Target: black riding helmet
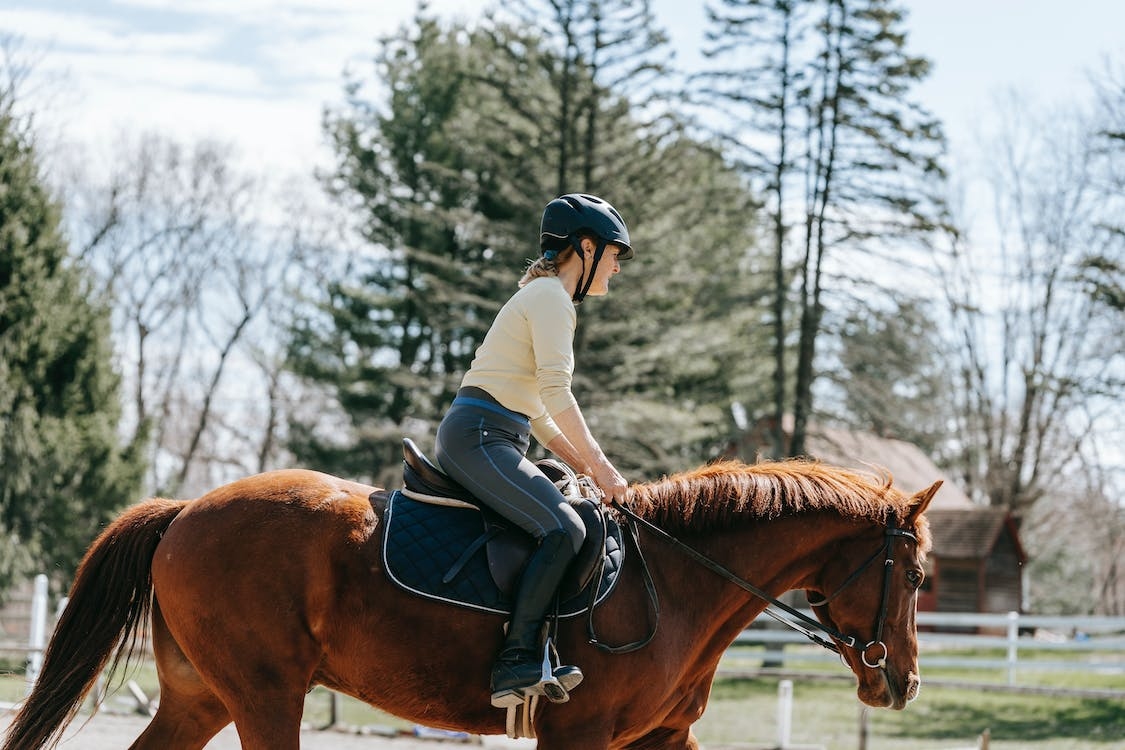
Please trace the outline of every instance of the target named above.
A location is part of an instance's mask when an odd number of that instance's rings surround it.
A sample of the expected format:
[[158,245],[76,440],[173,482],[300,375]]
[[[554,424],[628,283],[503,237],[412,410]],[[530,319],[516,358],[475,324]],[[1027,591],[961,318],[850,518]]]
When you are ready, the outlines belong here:
[[626,225],[620,214],[606,201],[593,195],[573,193],[561,196],[549,202],[544,210],[541,225],[541,247],[544,252],[552,248],[565,247],[576,236],[585,230],[606,242],[621,246],[623,250],[619,256],[619,260],[631,259],[634,255]]
[[[627,260],[634,256],[627,227],[621,215],[607,202],[593,195],[573,193],[561,196],[549,202],[544,211],[541,223],[541,254],[552,259],[562,249],[568,246],[578,249],[581,236],[586,233],[594,235],[598,240],[597,246],[585,285],[576,290],[573,298],[576,303],[580,303],[590,288],[597,267],[608,243],[622,247],[618,260]],[[583,277],[585,277],[585,258],[579,253],[583,266]]]

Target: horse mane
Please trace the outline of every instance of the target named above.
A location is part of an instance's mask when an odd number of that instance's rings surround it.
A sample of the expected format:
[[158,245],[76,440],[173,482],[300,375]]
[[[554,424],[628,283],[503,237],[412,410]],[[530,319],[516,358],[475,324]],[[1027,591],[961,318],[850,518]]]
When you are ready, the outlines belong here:
[[885,523],[892,517],[902,518],[906,516],[911,496],[893,487],[891,474],[883,469],[879,476],[803,459],[749,464],[738,461],[720,461],[650,483],[634,485],[632,489],[633,507],[638,514],[668,530],[699,531],[729,526],[740,521],[773,519],[783,515],[820,511],[833,511],[847,517]]

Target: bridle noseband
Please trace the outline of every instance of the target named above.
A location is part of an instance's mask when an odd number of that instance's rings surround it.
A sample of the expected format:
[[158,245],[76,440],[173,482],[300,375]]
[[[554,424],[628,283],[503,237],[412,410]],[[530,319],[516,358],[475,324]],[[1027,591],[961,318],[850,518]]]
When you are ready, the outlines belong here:
[[[912,532],[897,525],[897,521],[886,525],[884,532],[884,543],[854,571],[843,582],[830,596],[809,605],[815,608],[824,606],[836,599],[842,591],[855,581],[883,553],[884,573],[881,600],[875,627],[875,639],[860,647],[860,640],[855,635],[849,635],[808,616],[774,597],[640,516],[624,505],[615,502],[614,507],[636,524],[640,525],[716,574],[753,595],[767,602],[765,613],[788,627],[801,633],[817,644],[842,656],[839,644],[858,651],[863,664],[869,668],[885,668],[889,653],[882,637],[888,613],[895,539],[901,537],[917,542],[917,536]],[[618,653],[635,650],[650,642],[655,635],[659,617],[659,607],[646,563],[640,553],[639,539],[634,529],[631,535],[641,560],[642,570],[657,620],[650,634],[644,639],[625,646],[615,647],[600,643],[594,634],[591,608],[588,629],[590,643],[603,650]],[[882,647],[883,654],[873,663],[868,661],[867,653],[874,646]],[[771,610],[781,610],[798,621],[793,621]],[[825,639],[819,633],[829,636],[832,640]]]

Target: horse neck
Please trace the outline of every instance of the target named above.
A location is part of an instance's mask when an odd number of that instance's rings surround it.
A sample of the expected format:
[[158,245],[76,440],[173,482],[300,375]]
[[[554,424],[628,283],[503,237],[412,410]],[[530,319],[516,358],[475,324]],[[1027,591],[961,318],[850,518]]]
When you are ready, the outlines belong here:
[[[815,576],[833,555],[838,542],[857,533],[862,527],[862,523],[829,512],[792,515],[715,531],[677,535],[682,541],[775,598],[790,590],[810,587]],[[648,551],[660,546],[659,559],[654,564],[674,581],[671,585],[674,590],[691,592],[690,596],[679,597],[683,616],[704,643],[710,643],[715,661],[734,637],[766,608],[767,602],[743,590],[669,546],[649,544]]]
[[741,544],[726,542],[724,551],[733,561],[733,570],[744,572],[747,581],[758,575],[767,584],[761,587],[776,597],[791,589],[810,588],[816,575],[837,552],[839,543],[862,530],[868,523],[830,512],[814,512],[780,517],[774,520],[756,525]]

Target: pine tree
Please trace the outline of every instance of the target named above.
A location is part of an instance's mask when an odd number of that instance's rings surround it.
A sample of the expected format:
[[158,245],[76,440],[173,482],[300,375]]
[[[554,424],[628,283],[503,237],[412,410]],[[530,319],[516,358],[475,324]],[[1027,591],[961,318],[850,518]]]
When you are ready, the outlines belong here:
[[[489,18],[480,30],[499,63],[482,78],[500,94],[512,111],[503,132],[510,133],[513,128],[533,127],[539,135],[533,147],[544,201],[566,192],[608,192],[616,185],[624,186],[643,175],[640,165],[654,166],[652,159],[638,158],[666,133],[670,123],[659,103],[666,100],[671,54],[667,35],[658,28],[648,0],[516,0]],[[519,69],[529,73],[515,78],[506,73]],[[631,120],[625,128],[618,127],[623,116]]]
[[375,61],[375,81],[387,91],[370,98],[362,80],[349,84],[347,105],[329,115],[325,125],[338,154],[338,166],[329,184],[336,197],[354,207],[364,242],[348,278],[330,284],[319,317],[302,322],[294,334],[291,363],[296,373],[327,388],[346,417],[348,429],[321,430],[314,422],[295,422],[291,447],[299,458],[323,469],[370,478],[383,467],[397,466],[402,434],[428,433],[446,408],[483,334],[499,307],[497,289],[514,286],[519,265],[511,249],[491,233],[510,213],[503,195],[490,187],[490,167],[471,144],[480,119],[464,105],[474,97],[462,94],[477,63],[464,40],[464,29],[420,14],[412,25],[381,41]]
[[583,303],[578,325],[590,327],[574,386],[595,434],[628,478],[639,479],[690,468],[717,455],[733,432],[731,405],[750,396],[764,401],[763,385],[768,382],[768,327],[760,309],[769,289],[755,235],[756,206],[737,173],[711,148],[684,138],[664,146],[651,156],[678,176],[646,186],[639,193],[646,205],[632,231],[636,253],[611,284],[611,295]]
[[[319,383],[348,416],[317,429],[312,423],[294,425],[299,457],[321,468],[363,475],[398,466],[401,434],[428,440],[494,314],[514,290],[524,260],[537,256],[538,224],[543,205],[555,194],[557,120],[531,114],[549,112],[559,101],[552,52],[521,31],[495,26],[472,33],[423,18],[382,45],[377,73],[388,98],[364,98],[357,84],[348,108],[330,121],[341,160],[335,185],[362,217],[371,263],[349,283],[335,283],[321,317],[310,320],[295,334],[294,369],[310,383]],[[622,150],[599,160],[592,188],[613,202],[627,216],[638,251],[608,299],[591,299],[580,309],[575,392],[600,438],[622,468],[657,473],[700,461],[728,432],[730,374],[748,372],[748,351],[722,321],[734,305],[729,280],[743,271],[753,213],[746,191],[714,151],[681,136],[657,143],[625,97],[601,90],[599,131]],[[525,43],[523,58],[497,53],[497,45],[514,46]],[[662,172],[667,178],[647,182],[633,177]],[[675,362],[689,342],[696,357]],[[424,345],[409,349],[411,335],[427,336]],[[423,357],[434,350],[446,353],[440,364]]]
[[143,468],[136,445],[122,447],[118,434],[120,413],[119,378],[113,370],[108,308],[91,299],[85,273],[68,259],[68,249],[59,228],[59,206],[50,198],[41,178],[33,142],[23,122],[13,115],[11,99],[0,100],[0,467],[0,589],[33,572],[54,572],[66,581],[103,522],[139,493]]
[[833,391],[842,401],[835,416],[842,421],[878,435],[904,440],[919,447],[928,455],[940,460],[946,447],[948,413],[952,410],[952,378],[944,352],[934,344],[941,340],[941,331],[924,306],[908,298],[890,310],[854,310],[845,317],[834,367],[825,378],[837,386]]

